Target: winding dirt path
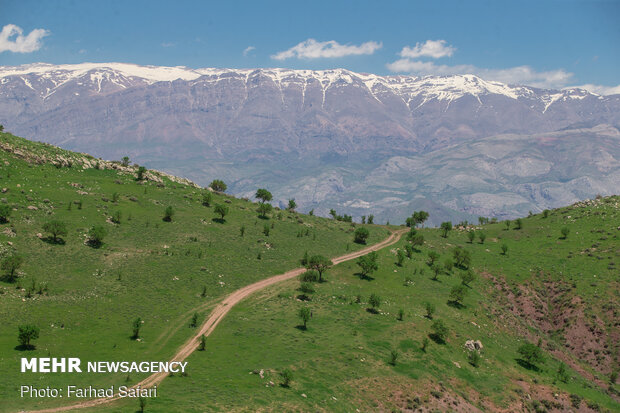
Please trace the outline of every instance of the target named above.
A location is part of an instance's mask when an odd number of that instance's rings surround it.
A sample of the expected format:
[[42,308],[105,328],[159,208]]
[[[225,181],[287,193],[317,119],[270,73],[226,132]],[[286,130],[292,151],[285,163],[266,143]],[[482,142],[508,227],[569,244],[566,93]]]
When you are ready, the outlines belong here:
[[[236,304],[253,293],[276,283],[296,277],[304,272],[306,268],[298,268],[282,274],[276,275],[241,288],[230,294],[213,309],[208,318],[201,326],[197,334],[188,340],[169,361],[182,362],[199,347],[199,339],[202,335],[209,336],[224,317],[232,308]],[[334,258],[330,261],[335,265],[342,263],[381,249],[396,243],[408,229],[399,229],[391,233],[389,237],[378,243],[348,254]],[[58,412],[91,407],[106,404],[121,398],[117,393],[114,397],[93,399],[71,405],[32,411],[41,413],[48,412]],[[149,388],[162,382],[168,373],[163,372],[152,374],[130,388]]]

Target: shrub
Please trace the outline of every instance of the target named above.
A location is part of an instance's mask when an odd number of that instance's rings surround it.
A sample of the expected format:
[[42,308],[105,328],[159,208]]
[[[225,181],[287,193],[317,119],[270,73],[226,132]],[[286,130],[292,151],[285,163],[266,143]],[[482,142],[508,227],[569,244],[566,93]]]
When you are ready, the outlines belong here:
[[506,255],[508,249],[508,245],[505,243],[504,242],[501,246],[502,254],[505,255]]
[[523,222],[521,218],[519,218],[515,220],[515,229],[519,230],[522,229]]
[[475,280],[476,276],[474,272],[470,270],[466,270],[468,271],[461,272],[459,275],[461,279],[462,284],[468,286],[469,286],[469,284]]
[[449,302],[461,306],[465,297],[467,294],[467,289],[462,285],[457,285],[452,288],[449,295]]
[[268,224],[265,224],[263,229],[263,233],[265,236],[269,236],[270,230],[270,228]]
[[112,214],[111,219],[111,221],[116,224],[120,224],[121,223],[122,215],[121,211],[116,211]]
[[18,340],[21,346],[26,348],[33,349],[36,347],[30,342],[39,338],[39,334],[40,330],[37,326],[29,324],[25,325],[20,325],[18,328]]
[[567,239],[568,236],[570,232],[570,229],[568,227],[565,227],[561,228],[562,239]]
[[475,232],[476,231],[469,231],[467,234],[467,235],[469,242],[469,243],[473,243],[474,240],[476,235]]
[[368,229],[364,227],[360,227],[355,230],[354,235],[354,242],[362,244],[365,244],[367,239],[368,238],[370,234]]
[[291,210],[289,211],[294,211],[296,209],[297,205],[294,198],[288,200],[288,205],[287,209]]
[[5,204],[0,204],[0,223],[4,223],[8,222],[8,218],[9,218],[12,212],[12,208],[9,205]]
[[432,335],[433,337],[432,338],[439,342],[445,342],[449,331],[447,327],[443,322],[442,320],[435,320],[431,326],[432,331],[433,331]]
[[480,244],[484,244],[484,242],[486,238],[486,233],[481,231],[480,231],[478,235],[479,236]]
[[213,196],[211,192],[207,190],[205,190],[202,194],[202,205],[209,207],[211,204]]
[[453,249],[453,255],[454,261],[456,266],[462,268],[468,268],[471,262],[471,257],[470,252],[459,246],[458,246]]
[[281,386],[286,388],[290,387],[290,383],[292,382],[293,376],[293,375],[290,369],[285,369],[279,373],[282,381]]
[[206,348],[206,337],[203,333],[198,340],[199,342],[198,351],[204,351]]
[[144,180],[145,178],[145,174],[147,170],[144,166],[140,166],[137,171],[137,180],[140,181]]
[[356,260],[356,264],[360,267],[362,276],[367,276],[372,273],[378,269],[378,265],[377,260],[378,256],[377,252],[374,251],[366,255],[361,256]]
[[67,235],[67,230],[66,225],[64,222],[57,220],[53,220],[48,222],[43,225],[43,230],[51,234],[52,239],[55,243],[59,241],[59,237]]
[[215,191],[220,192],[225,192],[227,188],[227,186],[222,180],[216,179],[210,183],[209,187]]
[[544,360],[542,350],[537,346],[529,342],[526,342],[519,347],[517,351],[521,356],[522,358],[528,365],[533,366],[537,363],[542,363]]
[[298,314],[303,323],[303,328],[306,329],[307,327],[307,323],[311,317],[311,312],[309,308],[307,307],[301,307]]
[[470,351],[468,355],[468,360],[470,364],[474,367],[478,368],[480,363],[481,357],[477,350],[472,350],[474,351]]
[[430,319],[432,319],[435,311],[435,306],[431,303],[427,302],[425,305],[426,317]]
[[546,210],[543,210],[542,214],[543,218],[547,218],[549,214],[550,211],[548,209],[544,209]]
[[164,212],[164,215],[163,220],[167,222],[171,222],[175,212],[172,206],[167,206]]
[[137,317],[132,323],[132,334],[131,338],[135,340],[139,338],[139,335],[142,324],[142,321],[140,317]]
[[300,275],[300,281],[305,282],[317,282],[319,279],[319,275],[317,271],[311,270],[307,270],[309,271],[306,271]]
[[229,211],[228,207],[225,206],[220,204],[216,204],[214,207],[214,210],[213,210],[215,214],[220,215],[221,219],[219,220],[224,221],[224,217],[227,215]]
[[261,217],[266,218],[268,213],[271,212],[272,208],[272,205],[267,203],[260,203],[258,206],[257,211]]
[[450,221],[446,221],[441,223],[440,228],[442,232],[442,237],[447,238],[448,234],[448,232],[452,230],[452,224]]
[[402,267],[404,260],[406,256],[405,252],[403,250],[399,249],[398,251],[397,249],[397,265]]
[[431,266],[439,259],[439,255],[437,252],[433,251],[430,251],[428,252],[428,256],[429,260],[428,265]]
[[421,350],[424,352],[426,352],[427,346],[428,348],[429,341],[427,337],[424,337],[422,341]]
[[389,360],[389,364],[395,367],[399,354],[396,350],[391,350]]
[[380,297],[377,294],[373,293],[369,296],[369,303],[372,309],[372,310],[376,311],[376,309],[380,307],[381,301]]
[[103,244],[103,240],[107,234],[107,230],[102,226],[92,226],[88,232],[89,242],[92,246],[98,247],[102,245]]

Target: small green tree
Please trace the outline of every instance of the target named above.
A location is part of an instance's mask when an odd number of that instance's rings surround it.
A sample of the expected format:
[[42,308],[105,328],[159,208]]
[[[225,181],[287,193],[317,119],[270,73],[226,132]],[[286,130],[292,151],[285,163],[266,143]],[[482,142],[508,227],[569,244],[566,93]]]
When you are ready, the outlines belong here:
[[361,244],[365,244],[370,234],[368,229],[364,227],[360,227],[355,230],[354,235],[354,242]]
[[147,171],[146,167],[142,166],[140,166],[137,171],[137,180],[140,181],[144,180],[145,179],[145,175]]
[[468,360],[471,365],[476,368],[480,366],[481,357],[479,352],[475,350],[473,350],[468,352]]
[[297,205],[294,198],[288,200],[288,210],[293,211],[296,209]]
[[206,337],[203,333],[198,339],[199,342],[198,351],[204,351],[206,348]]
[[367,219],[368,224],[373,224],[374,222],[374,214],[373,216],[372,214],[368,216],[368,221]]
[[474,281],[476,277],[474,272],[472,270],[468,270],[460,273],[459,275],[461,279],[462,285],[470,286],[469,285],[470,283]]
[[265,236],[269,236],[270,230],[270,226],[267,224],[265,224],[263,229],[263,233]]
[[198,323],[198,313],[195,312],[192,316],[189,326],[192,328],[193,328],[197,327]]
[[463,301],[465,297],[467,294],[467,290],[464,285],[461,284],[453,287],[450,292],[448,302],[454,304],[458,306],[462,306],[463,305]]
[[425,305],[426,316],[428,319],[432,319],[435,311],[435,307],[432,303],[428,302]]
[[220,215],[221,218],[219,219],[223,222],[224,221],[224,217],[228,214],[229,210],[228,207],[225,206],[220,204],[216,204],[213,210],[215,214]]
[[43,231],[50,233],[52,239],[54,243],[60,242],[60,236],[66,236],[68,232],[65,223],[61,221],[57,220],[53,220],[48,222],[43,225]]
[[547,209],[545,209],[544,211],[543,209],[542,216],[543,218],[547,218],[549,216],[549,212],[551,212]]
[[405,244],[404,248],[405,254],[407,257],[411,259],[413,255],[413,247],[409,244]]
[[227,188],[227,186],[223,181],[219,179],[215,179],[210,183],[209,187],[215,191],[220,192],[225,192]]
[[328,259],[321,255],[315,255],[311,257],[308,262],[307,268],[317,271],[319,274],[319,282],[323,282],[323,274],[332,264],[331,260]]
[[502,253],[502,255],[506,255],[508,250],[508,245],[506,243],[502,243],[500,249],[501,247]]
[[446,222],[442,222],[440,228],[442,232],[442,237],[447,238],[448,234],[448,232],[452,230],[452,223],[449,221],[444,221]]
[[432,267],[439,258],[440,257],[438,253],[434,251],[430,251],[429,250],[428,255],[429,260],[428,265]]
[[147,403],[146,398],[141,396],[138,400],[139,400],[139,409],[140,413],[143,413]]
[[110,218],[112,222],[116,224],[120,224],[122,219],[122,215],[121,211],[115,211]]
[[281,382],[281,386],[286,388],[290,387],[293,377],[292,371],[289,369],[284,369],[284,370],[280,372]]
[[240,228],[240,236],[243,237],[244,237],[245,231],[245,227],[243,224]]
[[557,377],[560,381],[564,383],[568,383],[570,376],[567,370],[566,365],[562,362],[558,365]]
[[317,271],[311,270],[307,270],[309,271],[306,271],[300,275],[300,281],[309,283],[318,282],[319,280],[319,275]]
[[130,158],[128,156],[124,156],[121,161],[121,165],[124,167],[125,167],[129,166]]
[[211,192],[209,190],[205,190],[202,194],[202,205],[209,207],[211,204],[213,196]]
[[9,205],[5,204],[0,204],[0,223],[7,223],[10,216],[12,212],[12,208]]
[[94,247],[99,247],[103,244],[103,240],[107,234],[107,230],[103,226],[98,225],[91,227],[88,233],[89,240],[89,244]]
[[40,330],[37,326],[31,324],[22,325],[18,326],[18,340],[21,346],[29,349],[33,349],[36,347],[30,342],[39,338],[39,334]]
[[9,282],[14,282],[17,277],[17,272],[20,267],[24,261],[24,258],[20,255],[12,255],[6,257],[1,261],[0,266],[1,269],[6,272],[5,276],[5,280]]
[[517,351],[527,365],[535,367],[536,363],[542,363],[544,360],[543,354],[541,348],[530,342],[525,342],[519,347]]
[[439,264],[433,264],[431,267],[431,272],[433,273],[433,277],[432,279],[436,281],[438,280],[438,276],[441,272],[442,270]]
[[478,236],[479,236],[480,244],[484,244],[486,237],[486,233],[481,231],[479,231]]
[[137,318],[132,321],[132,334],[131,338],[136,341],[139,337],[140,330],[142,325],[142,321],[140,317]]
[[255,197],[261,201],[261,203],[264,203],[272,200],[272,195],[268,190],[263,188],[259,188],[256,192]]
[[511,221],[510,220],[506,220],[505,222],[506,230],[509,230],[511,223]]
[[378,256],[377,252],[371,252],[371,253],[361,256],[356,260],[356,264],[361,268],[361,273],[364,277],[368,277],[372,273],[378,269]]
[[475,232],[476,231],[468,231],[467,234],[467,238],[468,236],[469,243],[473,243],[474,240],[476,235]]
[[311,310],[307,307],[301,307],[299,310],[298,315],[300,318],[303,324],[304,331],[307,327],[307,322],[310,320],[311,316]]
[[567,227],[562,227],[561,229],[562,239],[567,239],[568,236],[570,232],[570,229]]
[[432,331],[433,331],[431,339],[432,338],[439,343],[445,342],[449,331],[447,327],[443,321],[441,320],[435,320],[431,326]]
[[398,320],[401,321],[404,319],[404,311],[402,308],[398,310],[397,317]]
[[377,308],[379,308],[381,303],[381,299],[380,298],[377,294],[373,293],[369,296],[369,303],[373,312],[377,312]]
[[400,249],[398,249],[397,252],[397,265],[402,267],[405,259],[406,255],[404,251]]
[[523,222],[521,218],[519,218],[515,220],[515,229],[517,230],[521,230],[522,228]]
[[167,222],[171,222],[175,213],[175,212],[172,206],[168,206],[165,208],[163,220]]
[[388,363],[393,366],[395,366],[396,365],[399,354],[398,351],[394,350],[391,350],[389,359]]
[[268,213],[271,212],[272,208],[273,208],[271,204],[265,203],[261,203],[258,205],[257,212],[259,212],[260,217],[266,218]]
[[468,268],[471,263],[471,256],[468,250],[467,250],[462,247],[458,246],[453,249],[453,256],[455,265],[460,268]]
[[427,337],[424,337],[422,341],[421,350],[424,352],[426,352],[427,346],[428,348],[429,341]]
[[444,261],[444,269],[447,274],[451,274],[453,267],[453,261],[448,258],[447,257]]

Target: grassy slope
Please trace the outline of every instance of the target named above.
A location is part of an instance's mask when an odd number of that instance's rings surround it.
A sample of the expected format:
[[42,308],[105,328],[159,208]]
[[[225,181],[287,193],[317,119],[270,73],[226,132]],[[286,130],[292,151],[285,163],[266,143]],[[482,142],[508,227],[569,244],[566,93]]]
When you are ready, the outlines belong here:
[[[0,197],[13,208],[9,223],[0,224],[0,253],[2,257],[15,253],[26,257],[17,283],[0,282],[0,314],[3,324],[0,334],[0,389],[3,411],[63,404],[66,400],[19,400],[18,385],[57,386],[69,384],[101,386],[126,383],[125,375],[19,374],[19,357],[26,356],[80,357],[85,360],[166,360],[194,331],[187,326],[195,308],[199,308],[200,319],[204,318],[213,304],[231,291],[257,280],[296,267],[305,250],[333,257],[361,247],[352,242],[352,224],[281,211],[281,220],[275,216],[267,220],[257,218],[256,204],[215,193],[213,201],[231,207],[224,224],[214,222],[213,208],[201,206],[201,189],[151,173],[152,180],[140,185],[134,178],[135,168],[108,169],[117,165],[0,133],[0,188],[8,189]],[[34,323],[42,329],[36,351],[17,351],[17,325]],[[37,236],[44,223],[54,218],[66,222],[68,230],[64,245],[51,243]],[[96,249],[84,244],[86,231],[95,224],[105,226],[109,233],[102,248]],[[141,342],[130,340],[131,321],[139,316],[144,320]],[[371,233],[369,244],[385,238],[387,230],[376,226],[368,226]],[[47,287],[47,293],[26,297],[26,289],[33,284]],[[162,221],[164,209],[170,204],[177,211],[172,222]],[[106,221],[114,211],[122,211],[122,222],[118,225]],[[97,161],[102,169],[81,167],[85,163],[94,166]],[[269,237],[263,234],[264,224],[271,228]],[[131,375],[129,385],[144,376]],[[240,226],[246,226],[245,237],[240,236]],[[117,202],[112,201],[114,192],[120,194]],[[206,297],[200,297],[203,286],[207,289]],[[72,201],[83,201],[82,209]]]
[[[538,214],[523,220],[523,230],[505,229],[504,223],[487,225],[480,229],[488,235],[485,243],[469,243],[464,231],[453,230],[445,240],[435,228],[422,230],[427,242],[403,267],[396,266],[394,251],[406,242],[380,252],[380,268],[372,280],[359,279],[354,262],[342,264],[329,271],[327,283],[319,284],[308,305],[297,300],[299,282],[293,280],[270,288],[237,305],[209,338],[206,352],[195,352],[189,359],[190,375],[163,381],[159,398],[149,401],[148,411],[162,412],[180,409],[187,411],[237,410],[298,411],[385,411],[416,408],[470,411],[476,407],[485,410],[504,409],[508,411],[538,408],[572,410],[570,395],[580,396],[579,411],[619,410],[617,384],[612,387],[615,396],[609,395],[607,374],[618,362],[618,256],[619,197],[613,197],[552,211],[547,219]],[[446,304],[450,289],[459,283],[459,268],[433,282],[427,263],[427,252],[434,249],[447,259],[456,244],[472,252],[472,266],[479,275],[461,309]],[[446,344],[429,343],[426,353],[420,347],[433,322],[424,316],[426,301],[436,305],[435,319],[442,319],[451,330]],[[524,368],[518,362],[517,348],[526,338],[535,343],[541,337],[546,358],[537,371]],[[482,364],[476,369],[468,363],[464,342],[469,339],[483,341]],[[296,311],[305,304],[314,311],[307,332],[294,327],[300,323]],[[380,315],[366,312],[368,297],[373,291],[382,298]],[[290,388],[280,387],[278,373],[287,367],[293,371],[294,379]],[[571,366],[567,384],[556,379],[561,359]],[[137,403],[126,400],[102,411],[122,411]],[[583,358],[573,344],[582,339],[588,341]],[[540,320],[527,314],[532,301],[542,314]],[[396,366],[387,363],[391,349],[400,352]],[[567,239],[560,239],[560,229],[567,225],[571,231]],[[572,331],[581,322],[595,331]],[[403,322],[395,318],[400,308],[406,313]],[[500,254],[502,242],[509,246],[507,255]],[[413,277],[413,284],[405,285],[405,277]],[[255,373],[263,369],[264,380]],[[595,352],[604,362],[596,363]],[[359,293],[362,303],[354,302]]]

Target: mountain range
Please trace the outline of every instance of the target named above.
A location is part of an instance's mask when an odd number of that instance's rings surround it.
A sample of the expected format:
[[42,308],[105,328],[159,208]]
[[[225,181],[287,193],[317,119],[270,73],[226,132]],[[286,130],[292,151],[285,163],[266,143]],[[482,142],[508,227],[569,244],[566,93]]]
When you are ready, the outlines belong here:
[[300,209],[324,215],[331,209],[358,216],[373,214],[380,220],[401,220],[419,207],[430,210],[434,223],[442,219],[469,219],[479,215],[509,218],[595,196],[620,193],[620,95],[600,96],[581,89],[547,90],[487,81],[473,75],[437,76],[382,76],[339,69],[321,71],[278,69],[223,69],[143,66],[119,63],[88,63],[73,65],[40,64],[0,68],[0,123],[15,134],[114,160],[129,155],[132,161],[183,176],[205,186],[213,178],[223,178],[234,194],[250,196],[259,185],[269,188],[282,207],[288,198],[295,198]]

